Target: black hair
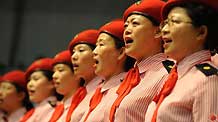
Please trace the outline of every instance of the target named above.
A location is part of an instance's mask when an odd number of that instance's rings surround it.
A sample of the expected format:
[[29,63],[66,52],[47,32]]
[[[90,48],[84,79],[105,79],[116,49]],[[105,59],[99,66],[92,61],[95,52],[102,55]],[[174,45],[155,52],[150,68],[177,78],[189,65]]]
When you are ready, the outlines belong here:
[[203,25],[207,26],[208,30],[208,34],[206,38],[205,45],[204,43],[204,48],[210,50],[212,53],[212,55],[218,51],[217,31],[218,27],[218,11],[206,5],[200,4],[202,3],[191,2],[185,3],[181,3],[183,4],[175,5],[184,8],[185,8],[188,15],[192,20],[192,25],[197,28]]
[[12,82],[11,81],[12,85],[16,86],[15,87],[17,92],[19,93],[24,92],[25,96],[23,100],[22,99],[22,104],[26,109],[27,111],[33,108],[33,104],[30,102],[28,93],[26,89],[27,88],[24,88],[16,83]]
[[160,22],[153,17],[148,14],[139,12],[132,12],[134,13],[130,13],[127,17],[127,18],[132,15],[135,14],[143,16],[151,21],[154,26],[159,26],[160,24]]
[[[115,48],[118,49],[122,49],[120,48],[125,47],[125,44],[123,40],[121,40],[117,37],[107,32],[102,32],[100,33],[105,33],[111,36],[114,40],[115,44]],[[133,58],[129,56],[127,56],[127,57],[124,64],[124,71],[128,71],[130,69],[134,66],[136,60]]]
[[[83,41],[81,41],[77,43],[70,49],[73,49],[76,45],[81,44],[87,44],[93,51],[95,49],[96,45],[88,43],[89,42]],[[72,50],[71,51],[72,53]]]

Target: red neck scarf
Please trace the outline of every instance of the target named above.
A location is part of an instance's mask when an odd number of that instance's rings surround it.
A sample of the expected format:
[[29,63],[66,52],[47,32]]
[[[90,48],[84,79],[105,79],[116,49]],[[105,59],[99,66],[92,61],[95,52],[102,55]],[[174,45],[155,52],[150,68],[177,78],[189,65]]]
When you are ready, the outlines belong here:
[[125,96],[129,94],[132,89],[133,88],[138,85],[138,84],[140,81],[140,75],[138,67],[136,67],[131,69],[130,69],[128,73],[123,81],[120,85],[117,91],[118,96],[114,103],[113,104],[110,111],[110,122],[113,122],[114,121],[115,111],[116,113],[116,108],[119,107],[119,106],[121,102],[124,98]]
[[71,100],[71,105],[67,113],[66,120],[66,122],[70,122],[71,118],[71,116],[73,112],[80,103],[85,97],[87,93],[87,91],[85,87],[80,87],[76,92],[73,97],[72,102]]
[[178,78],[177,68],[178,67],[174,66],[171,71],[168,77],[168,78],[165,83],[159,94],[154,97],[153,101],[156,102],[157,106],[155,110],[152,118],[152,122],[156,122],[157,113],[160,106],[160,105],[164,99],[164,98],[170,94],[174,87]]

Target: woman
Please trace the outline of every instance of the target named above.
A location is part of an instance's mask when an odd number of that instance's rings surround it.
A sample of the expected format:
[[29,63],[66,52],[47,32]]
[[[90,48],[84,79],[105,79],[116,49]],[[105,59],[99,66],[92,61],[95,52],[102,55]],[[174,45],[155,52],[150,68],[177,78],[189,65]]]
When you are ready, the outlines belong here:
[[[211,55],[209,50],[213,50],[218,47],[216,38],[217,34],[218,22],[217,24],[218,19],[217,12],[218,5],[218,1],[214,0],[193,0],[189,1],[183,0],[169,0],[162,10],[162,16],[165,21],[161,27],[162,38],[164,42],[164,50],[165,54],[176,61],[176,65],[173,67],[176,69],[174,74],[177,75],[176,79],[170,81],[172,82],[171,87],[167,89],[173,89],[164,95],[161,91],[159,96],[162,96],[162,99],[157,100],[157,106],[155,110],[152,118],[152,122],[173,122],[177,121],[182,122],[200,122],[217,121],[218,109],[218,88],[217,90],[218,82],[217,69],[213,65],[211,61]],[[164,86],[162,91],[166,91],[165,86]],[[166,81],[166,84],[171,83]]]
[[0,107],[6,114],[6,116],[4,116],[4,120],[7,122],[19,122],[20,118],[24,115],[26,111],[32,108],[32,104],[30,103],[26,89],[26,85],[25,74],[23,71],[19,70],[13,70],[3,75],[1,84],[0,85]]
[[71,56],[71,60],[73,64],[74,70],[75,75],[76,75],[83,81],[87,91],[87,94],[83,100],[77,107],[74,111],[71,117],[71,121],[74,122],[79,122],[85,112],[86,111],[87,111],[89,107],[89,103],[90,99],[94,92],[99,82],[101,82],[101,79],[95,75],[95,68],[92,66],[95,64],[95,60],[93,59],[93,55],[92,51],[94,50],[96,41],[98,36],[99,32],[98,30],[90,29],[81,32],[74,37],[71,41],[69,45],[69,49],[72,55]]
[[[129,69],[133,66],[134,62],[135,61],[131,58],[126,56],[124,47],[125,45],[123,39],[124,23],[122,19],[116,19],[106,24],[100,28],[100,33],[97,40],[95,50],[93,51],[94,55],[94,59],[96,60],[95,67],[95,73],[99,76],[103,77],[105,79],[104,80],[98,87],[90,102],[89,109],[83,117],[82,121],[91,122],[96,121],[100,122],[103,121],[107,121],[103,119],[105,118],[109,119],[109,116],[105,117],[104,113],[106,110],[110,110],[111,103],[113,98],[112,98],[111,94],[115,94],[116,93],[112,91],[112,88],[118,86],[121,82],[123,80],[124,76]],[[100,100],[95,102],[99,103],[98,104],[97,106],[93,108],[91,107],[93,103],[96,96],[100,96]]]
[[26,79],[28,80],[27,87],[30,100],[35,104],[34,109],[33,109],[26,113],[24,117],[21,120],[21,122],[43,122],[48,121],[54,110],[55,104],[56,106],[57,99],[55,96],[55,86],[54,88],[52,77],[53,73],[52,68],[52,64],[53,60],[50,58],[43,58],[35,61],[27,68],[26,73]]
[[[160,39],[157,34],[159,32],[160,14],[161,7],[164,5],[164,2],[159,0],[144,0],[144,1],[136,3],[130,6],[124,13],[123,17],[125,21],[124,26],[124,31],[123,36],[125,44],[125,53],[136,60],[134,68],[130,69],[127,75],[119,87],[116,92],[118,96],[114,102],[111,108],[110,113],[110,121],[123,122],[131,122],[135,121],[139,122],[143,122],[144,120],[148,105],[149,105],[153,98],[157,93],[162,85],[164,80],[168,74],[168,73],[161,61],[166,61],[166,56],[162,52],[162,44]],[[167,61],[166,66],[172,63]]]
[[[69,51],[70,50],[64,50],[56,55],[54,58],[53,64],[53,68],[54,72],[53,77],[56,89],[56,90],[58,93],[63,95],[63,98],[61,102],[56,108],[55,112],[53,114],[51,120],[50,118],[50,122],[57,122],[55,121],[64,122],[68,122],[70,121],[70,117],[74,110],[77,106],[82,100],[85,96],[86,94],[86,90],[80,82],[81,82],[79,78],[74,74],[73,66],[71,62],[71,55]],[[61,107],[63,109],[61,110],[60,107]],[[60,112],[58,111],[62,110]]]

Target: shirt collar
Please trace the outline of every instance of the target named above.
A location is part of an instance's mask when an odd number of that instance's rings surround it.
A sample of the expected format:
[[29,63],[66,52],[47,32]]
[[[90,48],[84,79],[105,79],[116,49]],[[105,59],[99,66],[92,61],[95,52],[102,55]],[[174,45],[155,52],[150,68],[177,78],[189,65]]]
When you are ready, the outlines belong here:
[[210,51],[206,50],[203,50],[196,52],[184,58],[182,61],[178,62],[177,71],[180,79],[180,77],[181,77],[189,70],[194,66],[197,64],[201,63],[202,62],[210,60],[211,56]]
[[96,89],[96,88],[98,85],[102,80],[102,78],[97,76],[94,78],[86,85],[87,93],[89,93]]
[[120,73],[117,75],[112,76],[108,81],[105,81],[101,84],[102,86],[101,92],[104,92],[120,84],[121,82],[124,78],[126,74],[126,72],[121,72],[123,73]]
[[137,65],[139,69],[139,73],[141,74],[145,72],[156,65],[157,65],[161,62],[167,59],[167,56],[166,55],[162,53],[158,53],[158,54],[148,57],[137,63],[137,61],[135,65]]

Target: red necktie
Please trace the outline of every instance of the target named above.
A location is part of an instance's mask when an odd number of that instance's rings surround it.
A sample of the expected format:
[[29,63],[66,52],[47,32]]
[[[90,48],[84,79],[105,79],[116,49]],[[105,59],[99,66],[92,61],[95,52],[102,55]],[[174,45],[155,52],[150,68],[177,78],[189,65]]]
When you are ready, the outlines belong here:
[[20,122],[25,122],[31,117],[35,110],[33,107],[32,109],[25,113],[25,114],[20,120]]
[[154,97],[153,101],[157,103],[157,106],[152,117],[152,122],[156,122],[157,113],[160,106],[160,105],[164,99],[164,98],[170,94],[174,87],[178,78],[177,68],[178,67],[174,66],[171,71],[168,78],[165,83],[159,94]]
[[97,106],[100,102],[103,96],[103,94],[101,92],[101,87],[98,87],[95,92],[90,101],[88,114],[86,116],[84,122],[88,119],[88,117],[90,114]]
[[116,92],[118,95],[117,99],[116,99],[111,108],[110,113],[110,122],[113,122],[114,121],[114,117],[116,110],[117,106],[118,108],[121,102],[124,98],[125,96],[129,94],[132,89],[133,88],[138,85],[138,84],[140,81],[140,76],[138,67],[136,67],[131,69],[130,70],[121,84]]
[[64,111],[64,104],[63,103],[58,105],[55,107],[55,110],[53,114],[52,115],[51,120],[50,118],[49,122],[55,122],[60,118]]
[[70,122],[71,118],[71,116],[73,112],[80,103],[84,98],[86,96],[87,92],[85,87],[80,87],[76,92],[73,97],[72,102],[71,100],[71,105],[67,113],[66,122]]

